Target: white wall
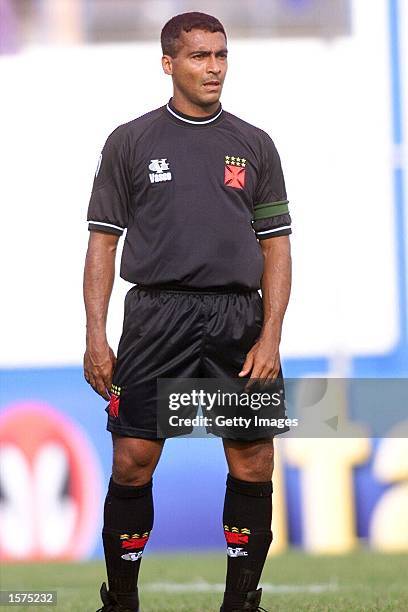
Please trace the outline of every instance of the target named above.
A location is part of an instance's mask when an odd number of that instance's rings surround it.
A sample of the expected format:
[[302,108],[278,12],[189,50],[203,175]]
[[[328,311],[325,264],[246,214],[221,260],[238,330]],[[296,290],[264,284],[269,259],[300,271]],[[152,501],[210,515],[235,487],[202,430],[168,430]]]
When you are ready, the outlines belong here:
[[[282,354],[286,356],[380,353],[390,350],[398,338],[391,166],[392,162],[388,44],[388,19],[385,0],[373,3],[359,0],[354,3],[353,36],[326,43],[319,40],[230,40],[230,67],[222,99],[224,108],[269,131],[279,149],[285,173],[294,229],[293,237],[294,281],[291,301],[286,320]],[[3,263],[0,366],[27,365],[80,364],[84,346],[84,315],[82,301],[82,272],[88,234],[85,218],[94,171],[103,142],[115,126],[165,103],[171,94],[170,81],[161,73],[159,44],[63,48],[30,48],[20,55],[0,58],[0,79],[8,97],[2,100],[0,149],[2,220],[1,259]],[[109,336],[115,349],[121,329],[124,294],[130,286],[122,280],[116,283],[110,309]]]

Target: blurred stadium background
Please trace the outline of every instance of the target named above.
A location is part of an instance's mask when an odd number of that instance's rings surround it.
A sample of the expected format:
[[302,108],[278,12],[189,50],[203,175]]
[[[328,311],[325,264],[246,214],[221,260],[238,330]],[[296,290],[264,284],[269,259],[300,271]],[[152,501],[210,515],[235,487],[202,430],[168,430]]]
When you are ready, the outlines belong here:
[[[294,228],[292,243],[294,270],[293,292],[284,327],[282,354],[286,377],[408,378],[407,230],[406,179],[407,163],[408,11],[406,0],[237,0],[231,2],[212,0],[0,0],[0,157],[3,234],[0,242],[2,265],[0,468],[0,558],[5,568],[28,563],[96,561],[103,555],[100,535],[103,500],[111,468],[111,445],[103,402],[90,389],[82,377],[85,326],[82,296],[82,273],[88,236],[85,220],[90,189],[99,153],[108,134],[118,125],[165,103],[171,95],[171,83],[161,72],[159,30],[172,15],[192,9],[215,14],[226,26],[231,60],[222,98],[224,108],[271,133],[283,163]],[[361,437],[337,439],[280,439],[274,481],[274,541],[270,554],[283,558],[295,546],[307,553],[341,555],[365,550],[399,557],[398,566],[408,568],[408,414],[378,434],[366,424]],[[224,551],[220,517],[226,471],[220,441],[212,439],[169,440],[155,476],[156,521],[147,556],[152,564],[157,552]],[[108,328],[110,343],[116,349],[121,329],[124,296],[130,285],[117,278],[111,302]],[[341,409],[351,415],[346,381]],[[8,571],[7,585],[17,584]]]

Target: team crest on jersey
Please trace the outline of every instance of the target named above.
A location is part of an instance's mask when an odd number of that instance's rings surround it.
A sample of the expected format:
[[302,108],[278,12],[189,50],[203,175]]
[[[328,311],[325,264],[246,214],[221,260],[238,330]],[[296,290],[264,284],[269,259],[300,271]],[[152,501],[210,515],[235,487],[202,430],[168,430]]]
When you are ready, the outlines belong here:
[[150,170],[149,177],[152,184],[165,181],[170,181],[172,178],[172,176],[167,158],[163,158],[159,159],[152,159],[149,164],[148,169]]
[[230,187],[239,189],[243,189],[245,185],[246,159],[242,157],[225,155],[225,161],[224,184]]

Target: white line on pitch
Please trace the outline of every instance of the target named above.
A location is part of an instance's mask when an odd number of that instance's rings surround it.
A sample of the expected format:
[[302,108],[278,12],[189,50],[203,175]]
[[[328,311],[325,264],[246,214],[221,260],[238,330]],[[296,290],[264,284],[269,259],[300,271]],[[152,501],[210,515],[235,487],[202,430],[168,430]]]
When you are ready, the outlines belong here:
[[[160,582],[146,583],[141,585],[142,590],[158,592],[178,593],[187,592],[224,592],[225,588],[225,584],[221,583],[211,583],[204,581],[198,581],[194,582],[183,583],[167,582]],[[275,594],[280,593],[320,593],[339,590],[339,586],[335,583],[312,584],[296,585],[283,585],[267,583],[260,584],[264,593],[271,593]]]

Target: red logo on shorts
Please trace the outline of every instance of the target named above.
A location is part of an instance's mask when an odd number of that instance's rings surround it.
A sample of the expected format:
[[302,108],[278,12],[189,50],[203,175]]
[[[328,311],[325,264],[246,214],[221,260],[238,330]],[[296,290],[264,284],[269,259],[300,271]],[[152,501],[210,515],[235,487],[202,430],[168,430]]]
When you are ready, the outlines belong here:
[[246,159],[238,157],[230,156],[225,156],[225,163],[224,184],[231,187],[239,189],[243,189],[245,185]]
[[109,415],[112,417],[117,418],[119,415],[119,407],[121,387],[112,384],[111,388],[111,392],[109,406]]

